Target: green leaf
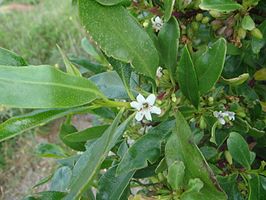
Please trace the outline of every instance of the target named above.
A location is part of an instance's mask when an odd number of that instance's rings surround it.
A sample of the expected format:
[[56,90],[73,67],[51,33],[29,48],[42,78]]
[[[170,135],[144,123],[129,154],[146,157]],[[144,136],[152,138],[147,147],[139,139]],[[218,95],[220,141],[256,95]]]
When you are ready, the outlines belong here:
[[98,200],[122,200],[121,197],[134,173],[134,171],[120,175],[121,176],[116,176],[116,170],[117,166],[115,166],[111,168],[100,178],[98,186],[98,191],[96,198]]
[[101,4],[106,6],[110,6],[118,4],[126,0],[96,0],[97,2]]
[[226,49],[227,49],[226,42],[224,38],[221,38],[218,40],[209,47],[206,52],[201,55],[196,59],[195,63],[195,67],[199,83],[199,89],[202,94],[210,90],[215,84],[219,78],[223,69],[224,63],[225,63]]
[[169,166],[168,171],[167,180],[168,182],[174,190],[178,190],[182,188],[183,186],[183,181],[185,173],[185,166],[183,162],[181,161],[175,161]]
[[255,24],[252,18],[248,15],[246,15],[242,20],[241,25],[243,29],[251,31],[252,30],[255,28]]
[[180,32],[179,25],[177,21],[174,17],[171,17],[169,21],[165,23],[159,33],[158,38],[163,65],[167,68],[168,68],[170,74],[170,78],[171,78],[173,83],[175,82],[174,77],[176,73],[177,59],[177,53],[179,44]]
[[77,129],[72,125],[63,123],[61,126],[60,131],[59,138],[60,136],[60,138],[64,143],[65,144],[69,147],[77,151],[85,151],[86,147],[85,149],[85,143],[87,142],[75,142],[67,140],[65,140],[65,137],[69,135],[77,132]]
[[248,145],[244,139],[241,135],[235,132],[231,132],[227,142],[228,149],[234,160],[243,166],[247,169],[250,169],[250,152],[248,146]]
[[261,183],[260,176],[257,174],[252,174],[249,180],[248,179],[249,189],[248,200],[264,200],[265,198],[265,194],[266,194],[262,187],[261,188]]
[[98,89],[91,81],[84,78],[72,76],[62,72],[51,66],[31,66],[15,68],[8,66],[0,66],[0,95],[1,93],[0,103],[7,106],[21,108],[60,108],[73,107],[89,103],[97,98],[102,97],[104,98]]
[[56,170],[53,176],[51,181],[50,190],[55,191],[63,192],[67,192],[68,188],[70,184],[72,173],[71,168],[67,167],[68,166],[63,166]]
[[[108,71],[110,72],[104,72],[93,76],[89,78],[100,90],[105,96],[111,99],[128,99],[128,95],[126,91],[126,89],[123,83],[123,82],[117,73],[118,72],[112,71]],[[133,91],[134,94],[137,94],[137,91]]]
[[232,0],[202,0],[200,5],[198,6],[203,10],[215,10],[221,12],[228,12],[236,10],[242,8],[242,6],[234,1]]
[[168,127],[173,127],[173,121],[166,121],[168,122],[164,122],[150,130],[147,134],[143,136],[139,139],[129,148],[127,152],[123,157],[117,168],[117,173],[118,175],[130,172],[137,169],[141,169],[148,166],[148,162],[153,163],[158,159],[161,151],[161,144],[166,136],[168,135],[171,130],[172,129]]
[[0,65],[15,66],[26,66],[27,64],[25,60],[20,56],[6,49],[0,47]]
[[231,85],[232,86],[237,86],[242,84],[249,79],[249,74],[247,73],[243,73],[245,74],[242,74],[237,77],[229,79],[226,79],[222,77],[222,81],[226,83],[227,84]]
[[184,192],[182,194],[180,198],[182,200],[197,200],[199,195],[201,194],[199,193],[201,189],[202,189],[204,185],[202,181],[198,178],[193,178],[195,179],[190,179],[189,181],[187,190]]
[[78,200],[81,195],[91,184],[93,179],[105,158],[110,150],[115,144],[118,138],[122,136],[126,127],[132,119],[133,115],[125,121],[118,127],[117,127],[122,116],[123,110],[119,112],[119,113],[111,125],[99,139],[89,145],[86,151],[82,154],[80,158],[75,165],[73,170],[73,174],[71,182],[69,194],[65,198],[65,200]]
[[131,91],[130,82],[132,72],[132,68],[131,68],[130,64],[121,62],[110,57],[111,58],[108,58],[109,63],[113,66],[114,69],[118,74],[123,82],[125,88],[130,99],[134,99],[134,97]]
[[81,73],[80,72],[76,67],[75,65],[70,62],[68,58],[64,52],[60,47],[58,44],[57,46],[62,57],[66,68],[67,73],[68,73],[75,76],[82,77]]
[[8,120],[1,124],[0,125],[0,142],[6,140],[22,133],[30,129],[34,128],[38,126],[41,126],[51,121],[69,114],[73,114],[89,110],[89,107],[79,107],[81,108],[63,109],[43,110],[34,111],[34,112],[25,115],[14,117]]
[[202,181],[204,185],[200,192],[195,194],[197,197],[192,199],[203,200],[226,200],[226,195],[221,189],[214,175],[203,156],[198,148],[193,141],[193,135],[186,121],[182,115],[178,110],[176,116],[176,126],[173,132],[166,145],[165,150],[166,159],[168,166],[169,166],[176,161],[182,161],[185,166],[185,178],[184,182],[189,182],[190,178],[191,179],[199,178],[201,182]]
[[105,53],[106,55],[130,64],[139,72],[151,77],[155,78],[156,72],[159,62],[159,58],[158,53],[152,41],[149,36],[137,22],[128,12],[125,8],[119,5],[107,7],[102,6],[93,0],[79,0],[79,7],[80,17],[82,22],[89,33]]
[[104,132],[108,127],[108,125],[102,125],[100,126],[96,126],[88,128],[84,130],[78,132],[74,132],[63,137],[65,141],[72,142],[85,142],[89,140],[96,139],[100,137],[101,137]]
[[217,176],[217,178],[220,184],[223,189],[227,194],[228,198],[228,200],[242,200],[241,195],[241,194],[238,188],[237,183],[238,174],[234,174],[236,173],[225,176]]
[[199,103],[199,89],[198,82],[196,74],[192,60],[189,52],[187,46],[185,46],[182,53],[179,65],[177,69],[178,80],[180,88],[185,97],[190,100],[193,105],[197,108]]
[[63,149],[59,146],[55,144],[46,143],[42,143],[38,145],[36,149],[36,153],[38,156],[52,158],[62,158],[66,157],[66,155]]
[[175,4],[175,0],[166,0],[164,1],[165,5],[164,3],[165,8],[164,19],[166,23],[170,18],[171,18],[173,10]]
[[63,199],[66,194],[66,193],[54,191],[47,191],[43,192],[37,193],[31,196],[25,198],[22,200],[63,200]]

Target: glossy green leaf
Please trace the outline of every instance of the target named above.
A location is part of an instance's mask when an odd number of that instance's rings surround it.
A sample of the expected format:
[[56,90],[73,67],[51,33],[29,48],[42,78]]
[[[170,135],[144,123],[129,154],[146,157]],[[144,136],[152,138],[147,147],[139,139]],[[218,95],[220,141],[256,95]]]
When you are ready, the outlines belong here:
[[221,189],[214,175],[203,156],[198,148],[193,141],[193,135],[186,121],[182,115],[178,110],[176,116],[176,126],[173,132],[166,145],[165,151],[166,159],[168,166],[169,166],[176,161],[182,161],[185,166],[185,182],[187,182],[191,179],[199,178],[201,182],[202,181],[204,185],[202,189],[201,189],[199,193],[193,193],[193,199],[202,200],[227,200],[225,193]]
[[139,139],[129,148],[127,152],[123,157],[117,168],[117,173],[118,175],[130,172],[137,169],[141,169],[148,166],[148,162],[153,163],[157,160],[160,154],[161,150],[161,144],[165,138],[169,133],[172,130],[168,127],[172,127],[174,122],[172,121],[166,121],[168,122],[164,122],[150,130],[149,133],[143,136]]
[[94,177],[111,148],[114,146],[118,138],[122,136],[126,127],[132,119],[132,116],[125,121],[118,127],[118,125],[123,113],[121,110],[111,125],[100,138],[93,142],[88,146],[86,150],[81,156],[75,165],[73,170],[73,174],[70,187],[69,194],[65,198],[65,200],[78,200],[81,195],[91,184]]
[[122,196],[124,191],[128,185],[130,180],[132,177],[134,173],[134,171],[127,173],[119,175],[121,176],[116,176],[116,166],[115,166],[111,168],[100,178],[98,186],[98,191],[96,198],[98,200],[124,200],[120,198]]
[[165,0],[164,3],[165,8],[164,19],[166,22],[171,18],[173,10],[175,4],[175,0]]
[[210,90],[215,84],[219,78],[223,69],[224,63],[225,63],[226,49],[226,42],[224,38],[221,38],[218,40],[209,47],[206,52],[201,55],[196,59],[195,64],[196,73],[198,78],[199,85],[199,89],[201,93],[204,93]]
[[0,104],[12,107],[23,108],[60,108],[73,107],[86,104],[98,98],[103,96],[95,85],[90,81],[84,78],[72,76],[62,72],[51,66],[31,66],[15,68],[8,66],[0,66]]
[[66,68],[67,73],[71,74],[72,75],[80,77],[82,76],[79,70],[80,69],[77,69],[75,65],[70,62],[70,61],[64,52],[60,47],[58,44],[57,46],[62,57]]
[[30,129],[34,128],[38,126],[41,126],[51,121],[69,114],[73,114],[85,111],[87,111],[91,108],[87,107],[79,107],[81,108],[63,109],[43,110],[35,111],[31,113],[25,115],[14,117],[8,120],[1,124],[0,125],[0,142],[6,140],[22,133]]
[[72,173],[71,168],[67,167],[68,166],[63,166],[56,170],[52,178],[50,186],[50,190],[55,191],[63,192],[67,192],[68,188],[70,184]]
[[252,18],[248,15],[246,15],[242,20],[241,25],[243,29],[251,31],[252,30],[255,28],[255,23]]
[[162,58],[162,62],[164,67],[168,68],[172,82],[174,82],[175,74],[176,74],[177,58],[177,53],[179,44],[180,32],[179,25],[177,21],[173,16],[169,21],[165,23],[159,33],[158,38],[160,49],[161,54]]
[[183,187],[183,183],[185,172],[185,166],[183,162],[181,161],[175,161],[170,165],[168,169],[167,180],[168,182],[174,190],[178,190],[182,188]]
[[125,8],[119,5],[111,6],[102,6],[94,0],[79,0],[79,11],[81,20],[88,32],[106,54],[109,57],[113,57],[124,62],[129,63],[139,72],[151,77],[155,77],[157,68],[159,63],[159,58],[158,53],[152,41],[149,36],[137,22],[128,12]]
[[227,142],[228,149],[234,160],[243,166],[247,169],[250,169],[250,152],[248,146],[248,145],[244,139],[241,135],[235,132],[231,132]]
[[214,10],[222,12],[228,12],[236,10],[241,8],[242,6],[239,4],[235,2],[237,1],[231,0],[202,0],[200,5],[199,6],[201,9],[206,10]]
[[[123,83],[123,82],[117,73],[118,72],[112,71],[108,71],[110,72],[103,72],[103,73],[92,76],[89,80],[91,80],[99,89],[106,97],[113,99],[128,99],[128,95],[126,91],[126,89]],[[138,91],[133,91],[134,94],[138,93],[136,92]]]
[[0,65],[13,66],[26,66],[27,64],[25,60],[20,56],[6,49],[0,47]]
[[195,70],[194,65],[189,52],[187,46],[185,46],[182,53],[178,68],[177,67],[178,82],[181,90],[185,97],[190,100],[193,105],[197,108],[199,103],[199,88],[198,81]]
[[66,155],[63,149],[59,146],[55,144],[46,143],[43,143],[39,144],[36,148],[36,153],[38,156],[52,158],[62,158],[66,157]]
[[78,132],[74,132],[65,136],[64,135],[64,140],[70,142],[85,142],[89,140],[96,139],[100,137],[101,137],[104,132],[108,127],[108,125],[103,125],[101,126],[96,126],[88,128]]

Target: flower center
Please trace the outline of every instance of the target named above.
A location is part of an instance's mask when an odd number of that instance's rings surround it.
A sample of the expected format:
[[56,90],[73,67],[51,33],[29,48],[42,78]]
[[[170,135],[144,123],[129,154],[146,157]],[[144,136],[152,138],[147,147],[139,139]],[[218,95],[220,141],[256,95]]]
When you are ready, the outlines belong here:
[[143,109],[145,109],[149,108],[149,104],[147,103],[143,103]]

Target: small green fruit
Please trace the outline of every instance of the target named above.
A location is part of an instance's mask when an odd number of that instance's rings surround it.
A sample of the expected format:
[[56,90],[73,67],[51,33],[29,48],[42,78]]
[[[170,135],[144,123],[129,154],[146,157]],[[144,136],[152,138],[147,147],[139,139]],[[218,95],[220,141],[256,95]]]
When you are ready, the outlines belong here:
[[251,35],[256,38],[259,39],[263,39],[263,35],[259,29],[257,28],[253,28],[255,29],[251,30]]
[[198,31],[199,27],[199,23],[194,21],[191,23],[191,26],[194,31]]
[[196,16],[196,21],[198,21],[198,22],[202,20],[203,18],[203,14],[202,13],[198,13]]
[[210,18],[206,16],[205,18],[204,16],[201,22],[204,24],[207,24],[210,20]]

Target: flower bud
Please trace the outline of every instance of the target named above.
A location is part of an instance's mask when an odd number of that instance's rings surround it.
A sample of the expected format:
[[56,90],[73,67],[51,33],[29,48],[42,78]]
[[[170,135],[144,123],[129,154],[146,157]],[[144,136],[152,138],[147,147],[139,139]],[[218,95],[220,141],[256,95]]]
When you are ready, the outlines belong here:
[[234,26],[236,21],[235,20],[234,16],[232,16],[228,18],[225,22],[225,24],[229,27],[233,27]]
[[263,39],[263,35],[259,29],[257,28],[253,28],[255,29],[251,30],[251,35],[258,39]]
[[223,15],[221,13],[215,10],[211,10],[209,13],[212,17],[217,18],[221,17]]
[[237,34],[240,39],[244,39],[246,36],[246,30],[241,27],[237,30]]
[[225,37],[230,37],[233,33],[233,29],[231,27],[227,27],[224,32]]
[[233,163],[232,157],[229,151],[225,151],[225,153],[224,151],[225,157],[227,161],[231,166]]
[[211,23],[212,29],[215,31],[222,27],[223,23],[221,20],[217,19],[215,21],[214,19]]
[[206,122],[203,116],[201,116],[200,119],[199,125],[200,129],[205,129],[207,126]]
[[202,13],[198,13],[196,16],[196,21],[198,21],[198,22],[202,20],[203,18],[203,14]]
[[217,30],[217,34],[219,35],[223,35],[225,30],[225,29],[228,27],[224,26],[223,27]]
[[207,24],[210,20],[210,18],[206,16],[207,17],[202,17],[204,18],[200,21],[204,24]]
[[208,97],[208,104],[209,106],[213,105],[214,101],[214,98],[212,97]]

